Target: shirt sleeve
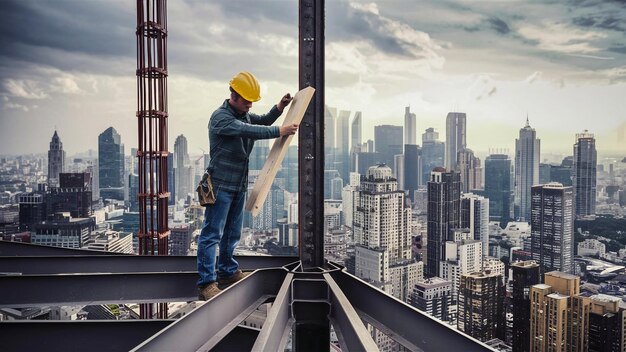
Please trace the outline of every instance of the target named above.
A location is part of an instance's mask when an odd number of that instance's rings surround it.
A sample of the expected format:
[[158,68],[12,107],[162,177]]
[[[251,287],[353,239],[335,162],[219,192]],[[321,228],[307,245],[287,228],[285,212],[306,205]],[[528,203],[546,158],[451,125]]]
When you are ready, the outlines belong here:
[[243,137],[254,139],[267,139],[276,138],[280,136],[279,126],[264,126],[245,123],[233,117],[226,114],[217,114],[211,120],[210,127],[214,133],[219,135]]
[[259,125],[264,125],[268,126],[273,124],[282,114],[278,109],[276,105],[274,105],[269,112],[263,115],[259,115],[252,113],[248,113],[249,117],[252,124]]

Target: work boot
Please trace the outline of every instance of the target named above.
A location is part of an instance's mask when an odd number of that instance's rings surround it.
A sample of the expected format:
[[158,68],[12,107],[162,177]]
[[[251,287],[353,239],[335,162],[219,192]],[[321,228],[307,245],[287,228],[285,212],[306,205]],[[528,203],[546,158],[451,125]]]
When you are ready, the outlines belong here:
[[222,278],[218,279],[218,282],[220,286],[224,286],[225,287],[233,284],[241,280],[246,277],[249,273],[244,273],[240,270],[237,270],[233,275],[227,278]]
[[210,300],[212,298],[221,292],[216,282],[214,282],[204,286],[201,286],[198,288],[199,292],[198,299],[204,301]]

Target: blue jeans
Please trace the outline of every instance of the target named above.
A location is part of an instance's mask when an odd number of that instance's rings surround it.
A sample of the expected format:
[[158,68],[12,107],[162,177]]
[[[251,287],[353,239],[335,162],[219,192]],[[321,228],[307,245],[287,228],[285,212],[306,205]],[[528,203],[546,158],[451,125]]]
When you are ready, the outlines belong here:
[[[235,193],[222,190],[216,190],[216,203],[205,207],[205,218],[203,227],[198,240],[197,255],[197,262],[198,272],[200,277],[197,283],[199,287],[217,281],[218,278],[227,278],[232,276],[238,268],[238,263],[233,257],[233,253],[240,240],[242,227],[244,201],[245,199],[245,192],[239,192]],[[219,243],[218,276],[215,269],[216,259],[216,247]]]

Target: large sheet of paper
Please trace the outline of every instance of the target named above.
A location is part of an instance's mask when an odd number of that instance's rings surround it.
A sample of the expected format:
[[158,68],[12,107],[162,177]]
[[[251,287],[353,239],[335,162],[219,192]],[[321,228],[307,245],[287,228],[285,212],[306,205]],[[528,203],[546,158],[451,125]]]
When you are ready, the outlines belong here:
[[[252,213],[255,217],[262,207],[272,184],[290,143],[294,136],[290,135],[280,137],[275,140],[268,157],[256,181],[253,189],[248,198],[245,208]],[[311,87],[307,87],[295,94],[283,123],[283,125],[291,124],[295,123],[299,125],[303,117],[313,96],[315,89]]]

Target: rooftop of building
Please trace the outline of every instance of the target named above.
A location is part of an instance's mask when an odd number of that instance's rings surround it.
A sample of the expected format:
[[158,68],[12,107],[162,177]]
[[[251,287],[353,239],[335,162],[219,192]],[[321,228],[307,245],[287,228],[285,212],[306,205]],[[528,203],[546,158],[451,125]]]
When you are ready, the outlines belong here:
[[547,297],[554,299],[558,299],[560,300],[565,299],[569,299],[569,296],[565,295],[556,292],[554,293],[548,294]]
[[526,268],[538,267],[539,266],[536,261],[530,260],[526,260],[528,261],[518,261],[511,264],[511,266],[515,267]]
[[573,280],[579,278],[577,275],[574,275],[558,271],[552,271],[545,274],[547,276],[551,276],[555,277],[569,280]]
[[552,287],[550,285],[542,284],[538,284],[531,286],[538,289],[548,289]]

